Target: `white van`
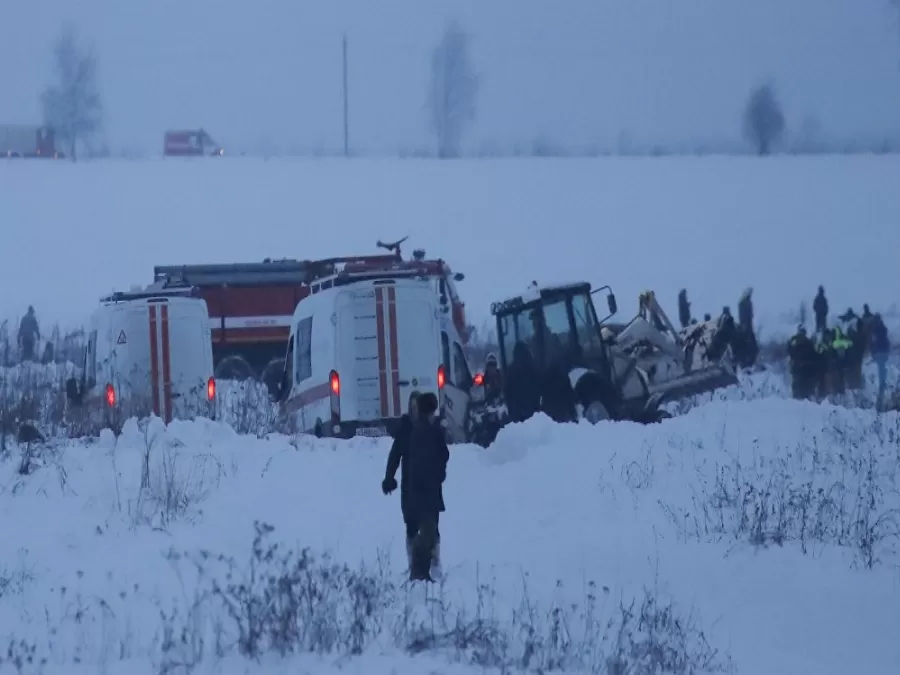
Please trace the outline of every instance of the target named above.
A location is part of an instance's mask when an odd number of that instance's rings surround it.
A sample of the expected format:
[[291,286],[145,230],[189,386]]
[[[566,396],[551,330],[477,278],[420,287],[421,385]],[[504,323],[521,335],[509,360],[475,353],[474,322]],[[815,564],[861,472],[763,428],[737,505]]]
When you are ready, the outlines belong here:
[[215,417],[215,386],[209,316],[205,300],[193,296],[190,289],[161,292],[140,291],[114,294],[101,300],[101,305],[92,315],[80,380],[73,378],[66,385],[70,401],[81,406],[95,424],[116,429],[129,417],[155,414],[167,423],[176,418]]
[[[447,374],[442,360],[441,340],[442,324],[439,300],[428,280],[390,277],[370,280],[335,280],[335,284],[300,301],[294,315],[282,381],[272,393],[280,403],[281,421],[292,431],[347,438],[356,435],[380,436],[392,433],[401,415],[407,411],[409,396],[413,391],[435,393],[443,406]],[[452,438],[460,432],[448,429]]]

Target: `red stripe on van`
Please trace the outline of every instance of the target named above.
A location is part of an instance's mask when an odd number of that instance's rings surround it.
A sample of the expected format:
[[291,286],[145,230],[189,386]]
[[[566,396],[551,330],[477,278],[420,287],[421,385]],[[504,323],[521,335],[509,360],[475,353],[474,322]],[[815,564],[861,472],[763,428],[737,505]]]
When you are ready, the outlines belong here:
[[171,375],[170,352],[169,319],[168,305],[164,304],[161,306],[162,348],[163,383],[165,411],[164,419],[167,424],[172,421],[173,414],[172,403],[172,388]]
[[403,413],[401,404],[400,389],[398,331],[396,300],[396,294],[394,286],[387,289],[388,295],[390,350],[392,369],[392,380],[394,416],[399,416]]
[[153,408],[154,415],[160,416],[159,374],[158,342],[157,333],[157,307],[153,304],[148,305],[149,313],[150,362],[151,370],[151,385]]
[[380,406],[381,418],[388,418],[388,390],[386,360],[385,331],[384,320],[384,292],[382,287],[376,287],[375,291],[377,346],[379,376]]

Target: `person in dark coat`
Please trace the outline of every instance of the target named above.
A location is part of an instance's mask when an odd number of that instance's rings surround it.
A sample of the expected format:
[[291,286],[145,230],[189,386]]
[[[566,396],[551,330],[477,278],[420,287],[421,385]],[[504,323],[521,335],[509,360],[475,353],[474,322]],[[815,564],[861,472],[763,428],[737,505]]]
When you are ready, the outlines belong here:
[[691,324],[691,315],[690,302],[688,301],[686,289],[681,289],[678,295],[678,305],[679,319],[682,329],[686,328],[687,326]]
[[430,566],[436,574],[440,571],[440,549],[439,514],[445,510],[442,489],[449,454],[444,433],[436,414],[438,408],[437,397],[430,393],[418,395],[415,391],[410,397],[408,414],[403,415],[388,457],[385,477],[381,486],[385,495],[397,489],[396,470],[401,469],[401,509],[406,529],[406,547],[411,579],[423,580],[432,578]]
[[867,345],[862,318],[855,314],[853,308],[848,308],[846,313],[838,317],[840,322],[839,327],[851,344],[847,350],[844,358],[845,364],[845,381],[847,389],[856,390],[861,390],[865,384],[862,370],[864,357]]
[[890,342],[886,326],[880,313],[876,313],[873,318],[869,345],[874,362],[875,361],[878,371],[878,402],[879,408],[883,403],[884,395],[886,388],[887,370],[887,366],[890,350]]
[[36,347],[37,343],[40,339],[40,332],[38,323],[33,306],[29,306],[26,315],[21,319],[18,335],[18,340],[21,350],[21,357],[23,361],[31,361],[36,359]]
[[490,402],[501,399],[503,395],[503,377],[498,364],[498,359],[495,353],[492,352],[487,355],[485,361],[483,382],[485,397],[486,401]]
[[827,317],[829,309],[828,303],[825,294],[824,287],[820,285],[816,296],[813,302],[813,307],[816,325],[816,334],[822,334],[827,326]]
[[788,344],[788,350],[792,383],[792,394],[794,399],[810,399],[814,396],[819,376],[820,356],[813,341],[809,337],[804,326],[800,325],[796,333],[790,340]]
[[445,480],[449,453],[443,428],[437,415],[438,409],[437,397],[429,392],[419,397],[417,418],[413,422],[413,428],[410,436],[409,473],[411,506],[418,528],[412,547],[412,563],[410,580],[432,580],[431,567],[440,568],[440,557],[438,523],[440,513],[446,511],[441,487]]

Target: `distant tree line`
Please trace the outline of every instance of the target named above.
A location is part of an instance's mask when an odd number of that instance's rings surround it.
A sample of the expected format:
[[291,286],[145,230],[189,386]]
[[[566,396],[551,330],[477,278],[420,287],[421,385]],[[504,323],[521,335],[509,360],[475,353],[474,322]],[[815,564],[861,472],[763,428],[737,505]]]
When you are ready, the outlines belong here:
[[[54,129],[59,144],[69,157],[76,159],[81,148],[100,155],[92,141],[102,129],[104,113],[98,79],[98,62],[93,46],[81,44],[73,26],[65,25],[53,45],[53,79],[41,95],[44,123]],[[471,36],[457,20],[447,20],[430,59],[430,72],[425,101],[427,121],[434,140],[434,155],[443,159],[462,156],[465,137],[476,118],[482,81],[471,55]],[[817,150],[818,122],[809,115],[803,122],[791,147],[786,144],[786,118],[774,82],[768,81],[753,87],[746,100],[741,121],[741,135],[755,154],[765,156],[781,150],[808,152]],[[636,152],[624,131],[615,149],[604,151],[584,152],[580,154],[682,154],[692,151],[683,145],[681,149],[652,146]],[[528,146],[516,149],[511,154],[545,156],[560,156],[573,154],[545,139],[537,139]],[[897,147],[885,140],[880,148],[857,143],[856,150],[897,151]],[[695,155],[723,148],[694,149]],[[482,156],[509,154],[484,150]],[[433,153],[413,153],[427,156]]]

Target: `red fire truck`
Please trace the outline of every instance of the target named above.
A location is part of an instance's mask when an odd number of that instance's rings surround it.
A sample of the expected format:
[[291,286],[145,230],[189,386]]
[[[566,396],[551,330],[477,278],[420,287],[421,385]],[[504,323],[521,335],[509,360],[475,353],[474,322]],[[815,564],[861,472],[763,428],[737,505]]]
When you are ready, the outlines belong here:
[[166,131],[164,139],[164,156],[222,156],[224,151],[204,129],[196,130],[180,130]]
[[52,128],[32,125],[0,125],[0,158],[44,158],[53,159],[60,158],[61,154],[56,150]]
[[400,251],[402,241],[391,244],[377,244],[393,253],[377,255],[341,257],[318,260],[267,260],[257,263],[175,265],[154,267],[154,286],[164,288],[170,285],[189,285],[195,287],[206,301],[210,315],[215,374],[218,379],[266,379],[281,373],[293,315],[297,305],[302,299],[332,285],[339,275],[343,278],[383,271],[432,279],[442,304],[451,314],[453,321],[463,340],[467,340],[464,305],[454,285],[465,278],[462,274],[452,272],[446,262],[440,259],[426,260],[424,251],[416,250],[412,259],[403,260]]

